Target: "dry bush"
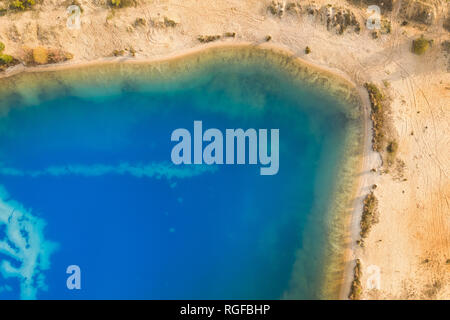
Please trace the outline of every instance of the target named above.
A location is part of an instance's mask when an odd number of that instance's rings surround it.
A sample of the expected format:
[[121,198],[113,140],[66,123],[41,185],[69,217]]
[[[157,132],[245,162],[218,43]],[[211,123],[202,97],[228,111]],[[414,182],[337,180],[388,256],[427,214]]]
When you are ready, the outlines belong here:
[[42,47],[37,47],[32,50],[33,58],[34,63],[39,64],[47,64],[49,59],[48,55],[48,51],[46,48]]

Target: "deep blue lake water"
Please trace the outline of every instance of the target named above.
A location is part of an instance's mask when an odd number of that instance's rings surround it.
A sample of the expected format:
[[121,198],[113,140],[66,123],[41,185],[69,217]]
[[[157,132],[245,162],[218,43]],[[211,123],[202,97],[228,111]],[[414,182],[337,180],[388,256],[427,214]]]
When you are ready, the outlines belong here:
[[[292,84],[287,76],[263,69],[250,67],[234,68],[219,65],[195,77],[190,86],[170,84],[155,89],[151,84],[124,83],[112,94],[106,85],[86,88],[86,96],[80,91],[48,96],[43,92],[38,103],[30,106],[20,106],[20,99],[11,98],[11,111],[0,118],[0,183],[2,187],[0,213],[0,298],[77,299],[276,299],[282,297],[292,284],[293,268],[299,250],[323,251],[317,238],[317,248],[305,248],[305,238],[311,215],[317,215],[313,221],[327,218],[317,201],[317,192],[330,193],[348,120],[335,107],[336,102],[320,91],[312,92]],[[223,132],[229,128],[280,129],[279,173],[272,176],[259,175],[260,165],[172,165],[170,155],[175,142],[170,141],[172,130],[184,127],[193,133],[194,120],[202,120],[204,130],[215,127]],[[307,285],[297,290],[299,298],[316,298],[322,264],[318,255],[300,262]],[[77,264],[81,270],[81,290],[68,290],[66,267]],[[318,233],[310,235],[319,238],[326,234]]]

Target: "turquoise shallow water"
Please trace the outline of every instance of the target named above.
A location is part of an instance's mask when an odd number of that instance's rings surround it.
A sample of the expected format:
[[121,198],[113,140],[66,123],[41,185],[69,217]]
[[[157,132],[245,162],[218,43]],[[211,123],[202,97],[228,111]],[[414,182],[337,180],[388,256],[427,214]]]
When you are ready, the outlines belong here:
[[[294,298],[318,298],[324,269],[327,232],[327,202],[333,188],[342,155],[349,121],[331,96],[294,83],[283,73],[254,65],[240,65],[231,65],[218,63],[181,79],[157,84],[143,80],[128,81],[116,79],[115,84],[78,85],[77,90],[67,87],[57,94],[42,89],[34,103],[26,102],[17,95],[7,96],[10,112],[0,117],[0,245],[0,298],[85,299],[111,298],[118,299],[278,299],[290,291],[296,292]],[[259,173],[260,165],[173,165],[169,156],[175,143],[170,141],[171,132],[179,127],[192,131],[194,120],[202,120],[204,129],[217,128],[224,132],[229,128],[280,129],[280,167],[277,175],[263,177]],[[81,267],[81,290],[68,290],[66,269],[70,264]]]

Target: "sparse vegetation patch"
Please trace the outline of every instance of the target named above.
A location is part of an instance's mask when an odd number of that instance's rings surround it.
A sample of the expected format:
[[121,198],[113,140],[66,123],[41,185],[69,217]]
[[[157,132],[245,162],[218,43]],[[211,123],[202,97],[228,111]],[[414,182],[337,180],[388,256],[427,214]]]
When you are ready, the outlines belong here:
[[134,26],[137,27],[142,26],[142,27],[147,25],[147,21],[143,18],[136,18],[135,23],[134,21]]
[[36,1],[34,0],[13,0],[9,2],[9,8],[12,10],[18,10],[22,11],[24,10],[31,9],[36,3]]
[[385,121],[384,117],[383,102],[384,98],[383,95],[376,85],[372,83],[366,83],[365,86],[368,92],[371,106],[371,119],[373,123],[373,135],[372,142],[373,150],[379,152],[383,151],[385,133],[384,135],[385,130],[384,125]]
[[206,43],[215,41],[221,38],[221,35],[201,35],[200,37],[199,35],[197,39],[202,43]]
[[276,16],[280,17],[284,14],[285,6],[283,2],[281,1],[272,1],[269,5],[267,9],[271,14]]
[[348,298],[352,300],[359,300],[361,296],[362,292],[361,280],[360,280],[362,276],[361,264],[360,259],[356,259],[356,261],[354,269],[354,277],[351,286],[350,292]]
[[109,6],[113,7],[114,8],[121,8],[133,6],[137,6],[137,1],[135,0],[109,0],[108,2]]
[[364,200],[363,206],[363,210],[360,224],[361,228],[360,235],[362,239],[367,237],[373,225],[378,222],[378,214],[377,209],[378,205],[378,201],[373,192],[373,191],[368,194]]
[[39,46],[32,49],[30,48],[24,48],[24,54],[21,59],[24,64],[29,66],[51,64],[64,62],[69,60],[73,58],[73,55],[71,53],[61,50],[62,49],[47,48]]
[[447,14],[447,16],[445,20],[444,21],[443,26],[446,30],[450,32],[450,8],[449,11]]
[[225,32],[223,36],[229,38],[234,38],[236,37],[236,33],[234,32]]

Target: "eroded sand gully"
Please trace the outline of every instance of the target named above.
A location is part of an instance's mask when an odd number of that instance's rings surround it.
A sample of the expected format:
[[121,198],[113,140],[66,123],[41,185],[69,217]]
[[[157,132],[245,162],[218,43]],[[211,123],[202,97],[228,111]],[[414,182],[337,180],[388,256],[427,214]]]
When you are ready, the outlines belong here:
[[[441,43],[450,37],[442,27],[444,13],[448,8],[440,2],[435,25],[422,30],[413,26],[400,27],[401,19],[396,19],[396,10],[390,13],[392,32],[373,40],[369,31],[363,28],[359,35],[354,32],[345,32],[342,36],[327,30],[323,22],[309,15],[286,15],[281,18],[268,14],[266,9],[269,1],[246,0],[212,1],[174,0],[143,4],[138,7],[116,10],[114,16],[106,7],[98,6],[89,1],[80,1],[83,8],[81,31],[66,29],[66,8],[57,1],[46,1],[34,11],[0,17],[0,40],[6,44],[7,53],[17,56],[23,55],[23,47],[45,46],[63,49],[72,53],[74,58],[68,65],[104,60],[142,60],[166,57],[202,47],[196,38],[200,35],[212,35],[235,31],[236,37],[219,40],[219,44],[248,43],[259,46],[269,34],[272,46],[287,50],[311,63],[341,75],[360,88],[366,82],[376,83],[390,98],[389,118],[399,143],[398,158],[404,162],[400,179],[394,171],[382,173],[378,155],[366,152],[360,174],[359,188],[353,209],[360,213],[360,200],[370,185],[377,184],[375,194],[379,200],[379,222],[373,226],[363,249],[354,244],[358,233],[359,215],[348,216],[349,230],[347,259],[349,263],[345,273],[341,297],[347,297],[353,259],[360,258],[363,266],[362,286],[363,290],[362,298],[442,299],[450,297],[450,212],[449,204],[450,144],[449,124],[450,110],[450,76]],[[173,28],[156,28],[150,25],[134,27],[136,18],[153,19],[164,16],[176,17],[180,24]],[[422,34],[435,41],[425,56],[415,56],[410,49],[412,40]],[[365,270],[370,265],[379,266],[381,273],[380,290],[366,290],[368,274]],[[108,58],[114,50],[130,49],[136,50],[136,57]],[[348,7],[348,2],[337,1],[315,1],[318,6],[329,4]],[[366,17],[365,8],[350,7],[358,17]],[[23,70],[23,66],[17,66],[2,76]],[[311,47],[311,54],[305,55],[305,46]],[[376,173],[370,171],[369,167],[379,168]]]

